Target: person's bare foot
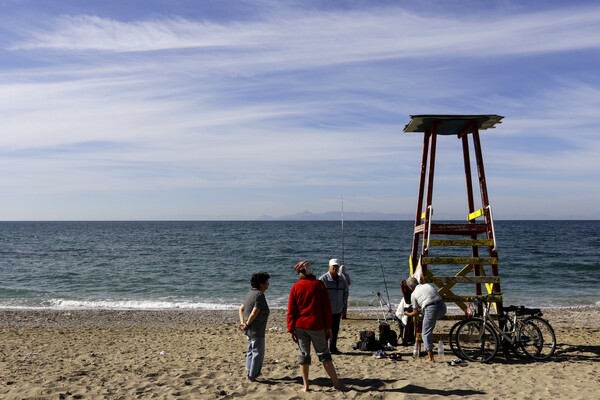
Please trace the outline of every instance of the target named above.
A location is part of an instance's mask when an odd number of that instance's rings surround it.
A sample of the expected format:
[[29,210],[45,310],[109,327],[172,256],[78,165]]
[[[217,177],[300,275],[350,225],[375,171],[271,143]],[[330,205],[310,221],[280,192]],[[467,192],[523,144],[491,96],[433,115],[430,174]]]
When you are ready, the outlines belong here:
[[310,392],[310,388],[309,390],[308,386],[303,386],[302,389],[299,390],[303,393],[307,393]]
[[341,384],[337,386],[334,386],[335,389],[342,392],[346,392],[350,391],[350,388],[347,387]]

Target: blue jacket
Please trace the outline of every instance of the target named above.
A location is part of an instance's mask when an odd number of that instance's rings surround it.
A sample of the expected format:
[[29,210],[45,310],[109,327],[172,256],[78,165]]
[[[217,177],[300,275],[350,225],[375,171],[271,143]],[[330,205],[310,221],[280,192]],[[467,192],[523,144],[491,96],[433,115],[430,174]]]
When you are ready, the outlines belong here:
[[342,313],[345,304],[348,298],[348,288],[347,281],[342,277],[338,275],[338,279],[336,281],[329,272],[325,273],[327,274],[322,275],[319,279],[324,282],[328,290],[330,300],[333,314],[338,314]]

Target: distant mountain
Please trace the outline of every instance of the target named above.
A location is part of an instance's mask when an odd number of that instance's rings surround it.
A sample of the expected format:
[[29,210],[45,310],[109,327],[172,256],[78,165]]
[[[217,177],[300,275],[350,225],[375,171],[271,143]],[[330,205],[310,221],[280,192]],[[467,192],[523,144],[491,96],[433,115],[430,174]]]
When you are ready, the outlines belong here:
[[[265,221],[335,221],[341,220],[342,216],[340,211],[333,211],[321,213],[314,213],[307,211],[303,211],[303,212],[291,215],[277,217],[267,216],[262,216],[258,218],[258,220]],[[376,220],[411,220],[415,217],[407,214],[391,213],[367,212],[344,212],[344,220],[361,220],[365,221]]]

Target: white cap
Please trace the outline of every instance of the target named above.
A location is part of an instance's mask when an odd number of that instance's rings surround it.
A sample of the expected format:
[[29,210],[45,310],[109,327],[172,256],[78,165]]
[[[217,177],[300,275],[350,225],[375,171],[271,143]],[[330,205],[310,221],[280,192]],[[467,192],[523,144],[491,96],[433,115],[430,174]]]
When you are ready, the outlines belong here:
[[339,260],[334,258],[329,261],[329,265],[330,267],[334,265],[338,266],[340,265]]

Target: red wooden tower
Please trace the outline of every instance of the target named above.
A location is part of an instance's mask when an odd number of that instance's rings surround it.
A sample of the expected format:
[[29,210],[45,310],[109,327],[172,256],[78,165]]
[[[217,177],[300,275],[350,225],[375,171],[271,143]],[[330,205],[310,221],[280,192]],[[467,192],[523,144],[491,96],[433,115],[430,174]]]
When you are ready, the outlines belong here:
[[[411,120],[403,130],[408,133],[419,132],[424,133],[424,140],[413,241],[409,262],[410,273],[413,275],[420,261],[426,281],[436,284],[445,302],[453,302],[465,311],[468,302],[472,297],[490,296],[497,307],[501,305],[500,277],[498,270],[498,253],[495,236],[492,209],[489,201],[479,132],[493,127],[502,121],[503,116],[495,115],[412,115]],[[441,136],[456,136],[462,145],[467,194],[466,220],[462,223],[446,223],[434,220],[433,192],[436,149],[437,139]],[[472,137],[480,199],[475,198],[470,154],[469,137]]]

